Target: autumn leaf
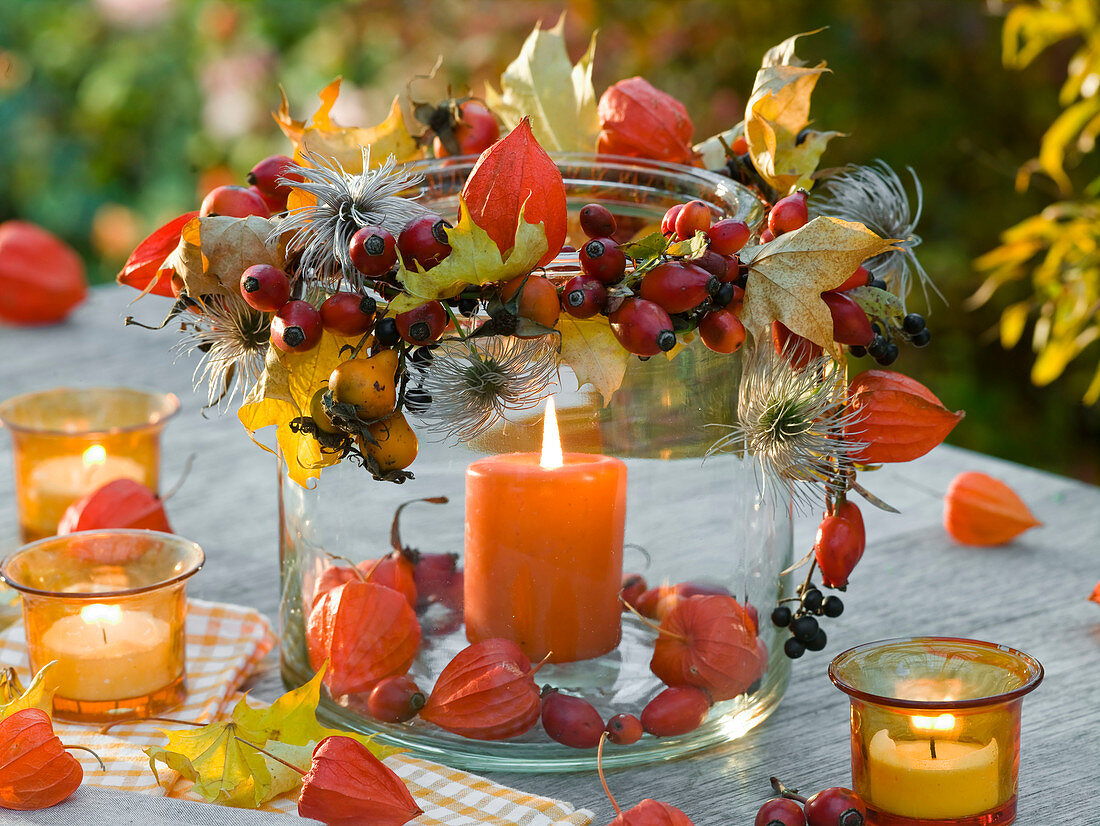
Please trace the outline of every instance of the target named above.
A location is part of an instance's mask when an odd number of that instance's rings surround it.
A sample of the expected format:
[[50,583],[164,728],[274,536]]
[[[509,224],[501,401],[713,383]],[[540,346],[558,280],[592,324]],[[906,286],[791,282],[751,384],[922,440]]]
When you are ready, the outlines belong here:
[[812,185],[812,175],[830,139],[843,133],[808,131],[810,99],[818,78],[828,70],[823,62],[811,68],[795,56],[794,49],[799,34],[785,40],[767,53],[756,76],[754,87],[746,106],[745,121],[745,136],[753,164],[764,179],[781,194],[797,187],[809,189]]
[[543,224],[526,222],[524,209],[520,211],[513,248],[504,256],[489,234],[474,222],[464,201],[459,201],[460,217],[456,226],[446,231],[452,251],[441,263],[426,271],[405,269],[399,257],[398,280],[403,284],[407,293],[398,296],[389,305],[389,314],[404,312],[432,300],[457,296],[466,285],[480,285],[511,279],[531,272],[549,248]]
[[507,67],[501,78],[501,93],[487,85],[486,102],[511,130],[526,116],[530,117],[534,134],[541,145],[550,152],[593,151],[599,129],[595,93],[592,83],[592,69],[595,46],[595,35],[591,38],[587,51],[574,66],[570,64],[563,33],[564,13],[552,29],[544,30],[538,24],[527,38],[518,57]]
[[1100,583],[1099,581],[1091,594],[1088,599],[1100,605]]
[[271,425],[277,426],[276,438],[291,479],[304,487],[308,487],[308,480],[319,476],[321,469],[339,462],[339,453],[322,453],[319,443],[312,435],[292,430],[291,421],[308,414],[311,397],[327,380],[333,369],[346,358],[339,350],[346,345],[354,346],[359,340],[338,337],[325,331],[317,347],[302,353],[285,352],[273,346],[268,348],[264,373],[238,411],[238,417],[255,441],[255,431]]
[[623,380],[630,355],[619,343],[615,337],[607,317],[599,316],[588,319],[579,319],[564,315],[559,318],[558,328],[561,333],[561,361],[570,367],[576,375],[579,387],[589,383],[599,392],[606,407]]
[[297,162],[308,165],[308,154],[312,153],[328,158],[335,158],[349,174],[363,172],[362,147],[370,146],[371,167],[381,166],[391,154],[400,163],[420,158],[423,152],[407,128],[398,98],[394,100],[387,118],[377,125],[370,127],[343,127],[331,119],[331,111],[338,97],[341,79],[337,78],[320,92],[321,106],[308,123],[291,118],[285,92],[279,110],[273,113],[276,121],[294,145],[294,157]]
[[243,728],[265,738],[265,742],[275,740],[289,745],[303,746],[319,742],[329,736],[344,736],[353,738],[365,746],[380,760],[403,750],[375,743],[372,738],[357,733],[340,731],[322,726],[317,720],[316,712],[320,699],[321,684],[328,665],[327,660],[309,682],[284,694],[270,706],[255,708],[248,705],[246,698],[242,698],[232,712],[231,718]]
[[750,269],[741,318],[747,329],[759,339],[774,321],[778,320],[791,330],[839,357],[839,347],[833,340],[832,316],[820,293],[841,285],[866,258],[894,248],[894,241],[880,238],[861,224],[829,217],[821,216],[797,230],[787,233],[769,243],[743,253],[742,259]]
[[24,690],[13,669],[5,669],[0,677],[0,698],[4,703],[0,708],[0,721],[17,712],[29,708],[39,708],[47,713],[51,713],[53,697],[58,687],[54,670],[57,661],[51,661],[42,667],[35,676],[30,685]]
[[309,769],[313,745],[295,746],[275,742],[267,743],[262,737],[233,721],[210,724],[196,729],[165,732],[169,743],[164,747],[148,747],[144,750],[149,757],[150,767],[159,782],[163,782],[157,769],[158,761],[194,784],[191,790],[208,802],[247,808],[257,808],[270,799],[295,789],[300,785],[302,775],[293,769],[267,757],[251,745],[259,746],[305,771]]
[[223,216],[194,217],[183,226],[179,244],[165,262],[163,267],[173,269],[183,279],[185,292],[192,297],[215,294],[239,296],[239,283],[242,271],[255,264],[268,264],[279,268],[283,267],[283,256],[278,240],[269,238],[274,225],[270,220],[256,216],[241,218]]
[[115,279],[120,284],[133,287],[141,291],[141,296],[150,293],[166,297],[175,297],[171,288],[170,271],[163,268],[165,261],[178,246],[183,227],[199,214],[196,210],[178,216],[153,232],[134,249]]

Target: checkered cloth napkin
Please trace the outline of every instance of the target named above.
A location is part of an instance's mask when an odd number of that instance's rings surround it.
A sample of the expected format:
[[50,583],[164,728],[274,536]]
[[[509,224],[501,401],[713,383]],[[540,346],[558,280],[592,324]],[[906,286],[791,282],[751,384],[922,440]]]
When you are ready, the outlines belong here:
[[[274,646],[275,637],[265,618],[249,608],[191,600],[186,622],[187,687],[189,692],[185,704],[170,711],[170,716],[189,721],[210,721],[230,711],[241,695],[236,690]],[[517,791],[468,773],[401,754],[388,757],[386,762],[404,781],[424,813],[412,823],[422,826],[464,826],[468,824],[522,824],[526,826],[587,825],[592,821],[592,812],[574,809],[570,804]],[[98,734],[95,726],[56,721],[55,730],[67,745],[83,745],[96,751],[105,763],[105,771],[99,770],[93,759],[81,760],[85,773],[84,784],[199,801],[189,790],[189,783],[177,777],[166,790],[156,781],[142,748],[166,743],[163,735],[154,723],[115,726],[109,734]],[[26,684],[29,680],[24,633],[21,621],[0,633],[0,666],[15,666]],[[266,811],[296,814],[296,798],[286,797],[269,802]],[[173,772],[158,765],[162,779],[172,778]]]

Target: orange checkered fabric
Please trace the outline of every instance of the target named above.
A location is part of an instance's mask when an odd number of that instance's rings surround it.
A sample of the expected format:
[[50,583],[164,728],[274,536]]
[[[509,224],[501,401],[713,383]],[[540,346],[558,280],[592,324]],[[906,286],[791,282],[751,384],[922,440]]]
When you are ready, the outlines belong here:
[[[238,688],[275,645],[275,637],[267,620],[252,609],[191,599],[186,622],[187,700],[169,714],[180,719],[206,722],[228,713],[239,699]],[[574,809],[570,804],[521,792],[465,772],[402,754],[389,757],[386,762],[405,782],[424,814],[412,822],[421,826],[457,826],[461,824],[524,824],[528,826],[585,825],[591,823],[592,812]],[[100,770],[92,757],[74,751],[85,769],[84,783],[127,791],[198,800],[189,790],[189,784],[158,764],[158,771],[166,786],[158,784],[142,748],[166,742],[156,722],[114,727],[109,734],[99,734],[94,726],[58,720],[54,728],[66,744],[85,746],[99,753],[106,770]],[[0,666],[14,666],[25,683],[30,679],[22,622],[18,622],[0,634]],[[265,808],[271,812],[296,813],[296,798],[288,796],[271,801]]]

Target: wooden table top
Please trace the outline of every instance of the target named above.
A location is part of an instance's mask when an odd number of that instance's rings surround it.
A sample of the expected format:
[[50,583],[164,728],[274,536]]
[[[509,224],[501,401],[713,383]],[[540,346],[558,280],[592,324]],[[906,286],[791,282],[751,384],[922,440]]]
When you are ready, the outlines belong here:
[[[769,796],[768,776],[775,775],[808,793],[833,785],[849,785],[848,701],[825,676],[830,656],[859,643],[896,636],[937,635],[971,637],[1006,644],[1034,655],[1046,668],[1045,682],[1024,702],[1018,824],[1100,823],[1100,607],[1086,600],[1100,575],[1100,491],[1095,487],[958,449],[942,447],[916,462],[886,467],[864,481],[904,513],[892,516],[866,507],[868,550],[845,597],[846,613],[829,624],[829,649],[794,662],[790,687],[774,716],[739,741],[701,755],[657,765],[609,772],[608,782],[622,805],[652,797],[680,807],[698,824],[750,824],[759,805]],[[279,604],[274,459],[253,445],[233,414],[205,419],[190,385],[192,362],[169,351],[176,335],[122,327],[122,317],[133,310],[149,321],[168,308],[165,300],[150,296],[134,309],[126,305],[137,293],[126,288],[99,287],[65,325],[36,329],[0,327],[0,398],[53,386],[125,385],[175,391],[184,408],[164,433],[162,475],[166,487],[178,478],[189,455],[197,454],[190,478],[168,506],[174,528],[206,549],[207,567],[189,586],[189,594],[205,599],[249,604],[274,619]],[[1044,525],[1002,548],[980,549],[957,546],[942,529],[942,493],[954,475],[963,470],[981,470],[1005,481],[1021,494]],[[537,775],[491,772],[492,779],[594,810],[598,825],[614,816],[594,773]],[[0,438],[0,552],[18,545],[9,438]],[[271,700],[284,691],[273,656],[252,686],[254,696]],[[815,519],[795,523],[795,555],[812,545]]]

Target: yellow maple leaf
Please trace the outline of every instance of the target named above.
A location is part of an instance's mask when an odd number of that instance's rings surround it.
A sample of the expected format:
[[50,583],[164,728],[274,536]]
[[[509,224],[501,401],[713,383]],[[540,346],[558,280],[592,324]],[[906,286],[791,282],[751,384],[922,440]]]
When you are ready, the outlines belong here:
[[232,712],[231,718],[242,727],[258,736],[265,738],[264,742],[275,740],[285,744],[300,746],[318,742],[328,736],[348,736],[365,745],[379,760],[404,750],[398,748],[376,744],[370,736],[323,727],[317,720],[316,711],[319,703],[322,680],[328,665],[327,660],[316,675],[304,685],[287,692],[269,706],[252,708],[243,697]]
[[807,66],[794,55],[794,48],[800,34],[789,38],[768,51],[756,76],[754,87],[746,106],[744,129],[750,157],[763,178],[781,194],[798,187],[809,189],[812,185],[812,175],[830,139],[844,133],[806,130],[809,123],[810,98],[819,76],[828,71],[824,62],[812,67]]
[[501,93],[487,85],[486,102],[511,130],[526,116],[530,118],[533,131],[540,145],[550,152],[593,151],[599,130],[596,97],[592,81],[592,70],[595,46],[595,34],[591,39],[587,50],[575,65],[570,63],[563,33],[565,13],[552,29],[544,30],[538,24],[524,43],[518,56],[505,70],[500,79]]
[[215,294],[239,296],[239,283],[243,270],[255,264],[267,264],[280,268],[284,265],[284,251],[279,239],[270,237],[274,225],[270,220],[256,216],[241,218],[222,216],[193,217],[183,228],[180,243],[166,261],[163,267],[172,269],[182,278],[187,294],[194,297]]
[[460,201],[460,217],[456,226],[446,231],[452,250],[444,260],[427,271],[405,269],[399,257],[398,279],[407,291],[393,300],[389,306],[389,314],[405,312],[429,301],[457,296],[466,285],[481,285],[516,278],[532,271],[549,247],[543,223],[531,224],[526,221],[521,209],[513,246],[505,256],[486,232],[474,222],[464,201]]
[[832,315],[819,294],[842,284],[865,259],[894,248],[896,241],[881,238],[861,224],[821,215],[801,228],[785,234],[769,243],[746,251],[741,259],[750,268],[741,318],[746,327],[758,340],[767,337],[771,322],[778,320],[794,332],[818,344],[836,357],[840,355],[838,346],[833,340]]
[[308,154],[312,153],[337,160],[349,173],[363,172],[362,147],[371,147],[371,167],[378,167],[392,154],[399,163],[421,158],[424,152],[408,129],[399,102],[399,97],[394,98],[389,114],[381,123],[370,127],[344,127],[335,122],[330,115],[339,94],[341,78],[337,78],[319,93],[321,104],[308,123],[291,118],[288,103],[284,93],[279,110],[272,114],[284,133],[294,145],[294,158],[299,164],[308,165]]
[[0,675],[0,698],[4,703],[0,708],[0,721],[19,711],[30,708],[37,708],[49,714],[52,709],[53,698],[58,687],[55,675],[51,673],[56,662],[52,661],[42,667],[34,677],[29,687],[24,690],[13,668],[5,668]]
[[144,750],[149,758],[150,767],[159,782],[163,782],[157,769],[157,762],[162,763],[194,784],[191,790],[208,802],[247,808],[256,808],[273,798],[297,788],[301,784],[302,774],[266,756],[253,745],[258,746],[305,771],[309,770],[314,744],[298,746],[275,742],[268,743],[262,736],[231,720],[182,731],[165,731],[169,743],[164,747],[148,747]]
[[310,401],[317,389],[323,386],[334,368],[349,356],[340,354],[341,347],[358,344],[358,339],[339,338],[325,331],[317,346],[308,351],[300,353],[285,352],[273,346],[269,346],[263,375],[238,411],[238,417],[258,445],[271,450],[256,439],[256,431],[268,426],[277,425],[276,440],[291,479],[304,487],[308,487],[308,480],[319,476],[321,469],[339,462],[339,454],[322,452],[319,442],[310,434],[294,431],[290,425],[294,419],[308,414]]
[[561,349],[560,360],[571,368],[576,376],[579,387],[589,383],[600,393],[605,407],[622,382],[631,356],[616,339],[606,316],[598,316],[588,319],[580,319],[564,314],[560,317],[557,327],[561,334]]

